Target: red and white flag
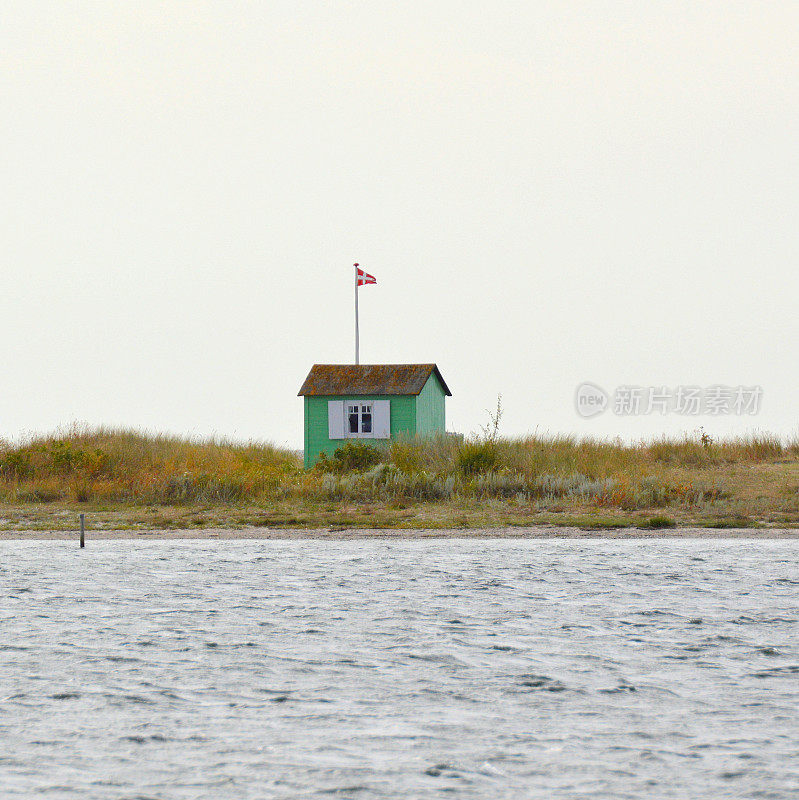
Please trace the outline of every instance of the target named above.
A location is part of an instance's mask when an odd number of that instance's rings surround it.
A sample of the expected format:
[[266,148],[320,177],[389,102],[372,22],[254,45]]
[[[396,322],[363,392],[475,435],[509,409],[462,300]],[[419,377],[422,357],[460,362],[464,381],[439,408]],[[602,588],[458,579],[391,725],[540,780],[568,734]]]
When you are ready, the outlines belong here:
[[376,284],[376,278],[359,268],[358,263],[355,264],[356,269],[357,279],[357,286],[361,287],[359,286],[370,284]]
[[358,311],[358,288],[364,285],[377,283],[376,278],[362,270],[357,262],[353,265],[356,271],[356,280],[354,296],[355,296],[355,364],[359,365],[359,334]]

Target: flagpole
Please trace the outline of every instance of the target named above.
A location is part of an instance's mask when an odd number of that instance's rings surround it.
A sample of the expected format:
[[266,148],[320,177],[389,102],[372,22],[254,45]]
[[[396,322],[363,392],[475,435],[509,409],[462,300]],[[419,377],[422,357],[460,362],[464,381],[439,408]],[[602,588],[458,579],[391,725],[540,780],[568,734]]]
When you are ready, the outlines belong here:
[[354,263],[355,281],[355,364],[359,365],[359,329],[358,306],[358,263]]

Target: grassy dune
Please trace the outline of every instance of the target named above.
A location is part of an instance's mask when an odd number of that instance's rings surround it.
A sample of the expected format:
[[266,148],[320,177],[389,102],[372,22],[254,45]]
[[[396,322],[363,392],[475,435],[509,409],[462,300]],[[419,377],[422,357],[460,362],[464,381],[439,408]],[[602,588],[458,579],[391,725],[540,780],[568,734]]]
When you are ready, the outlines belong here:
[[489,436],[463,441],[452,437],[394,442],[375,464],[365,457],[359,469],[341,459],[309,472],[302,470],[300,453],[260,443],[239,444],[218,440],[198,440],[113,429],[74,429],[17,442],[0,442],[0,529],[60,529],[74,527],[75,514],[86,510],[94,528],[236,527],[250,525],[293,527],[470,527],[554,524],[588,527],[697,525],[714,527],[799,526],[799,443],[760,433],[721,442],[705,437],[666,438],[632,444],[562,436],[507,439]]

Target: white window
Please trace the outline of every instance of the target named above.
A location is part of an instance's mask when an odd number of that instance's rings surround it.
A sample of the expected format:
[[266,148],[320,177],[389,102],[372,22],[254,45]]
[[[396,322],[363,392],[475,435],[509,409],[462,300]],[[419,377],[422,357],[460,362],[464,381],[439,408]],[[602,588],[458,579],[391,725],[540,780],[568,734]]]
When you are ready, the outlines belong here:
[[373,438],[372,411],[372,405],[360,403],[348,403],[347,408],[346,433],[348,437],[360,437]]
[[366,402],[355,400],[350,401],[328,401],[328,417],[329,439],[334,440],[349,438],[363,438],[390,439],[390,400],[379,400]]

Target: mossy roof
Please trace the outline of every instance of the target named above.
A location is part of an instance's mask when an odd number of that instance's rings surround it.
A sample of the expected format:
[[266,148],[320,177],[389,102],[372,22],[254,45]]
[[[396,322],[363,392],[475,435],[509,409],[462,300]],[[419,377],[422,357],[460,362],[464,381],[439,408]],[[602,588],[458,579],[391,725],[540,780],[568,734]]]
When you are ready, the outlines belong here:
[[435,374],[447,397],[452,394],[445,382],[436,364],[398,364],[352,365],[315,364],[311,369],[297,396],[339,396],[359,394],[370,395],[418,395],[431,375]]

